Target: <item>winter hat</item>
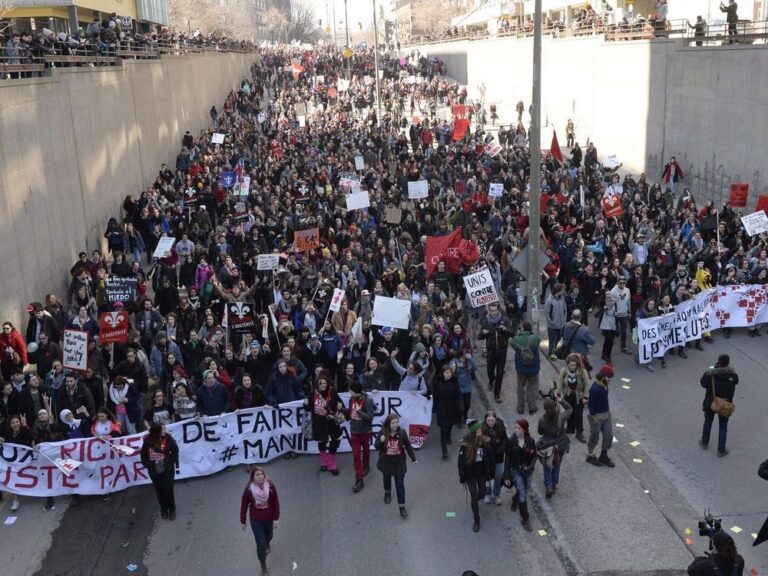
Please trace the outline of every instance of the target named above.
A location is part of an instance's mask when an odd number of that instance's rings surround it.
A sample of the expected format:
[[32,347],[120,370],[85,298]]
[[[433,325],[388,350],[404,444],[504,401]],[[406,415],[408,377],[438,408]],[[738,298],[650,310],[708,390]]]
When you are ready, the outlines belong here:
[[517,419],[516,424],[521,427],[525,433],[529,433],[529,424],[528,420],[524,419]]
[[612,367],[607,365],[602,366],[597,374],[597,378],[613,378],[614,376],[614,371]]
[[260,345],[259,341],[254,339],[250,344],[250,346],[251,350],[256,349],[258,349],[261,353],[262,348],[261,343]]
[[468,419],[466,423],[468,428],[469,433],[474,433],[482,428],[482,422],[476,419]]
[[359,381],[355,381],[350,385],[350,389],[353,393],[357,394],[361,394],[363,390],[362,385]]
[[426,348],[420,341],[413,346],[413,352],[419,354],[417,353],[422,353],[426,351]]
[[381,334],[384,335],[391,333],[392,333],[393,329],[392,328],[387,326],[388,327],[382,327],[380,331]]

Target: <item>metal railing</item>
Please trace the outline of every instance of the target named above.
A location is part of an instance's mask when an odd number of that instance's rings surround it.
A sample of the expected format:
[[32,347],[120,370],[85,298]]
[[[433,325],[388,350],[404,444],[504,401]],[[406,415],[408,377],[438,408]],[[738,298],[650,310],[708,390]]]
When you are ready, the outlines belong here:
[[64,67],[91,67],[116,65],[123,60],[146,60],[159,59],[163,56],[194,54],[212,52],[255,53],[258,48],[241,43],[217,43],[180,40],[169,40],[143,41],[129,38],[113,45],[102,44],[76,43],[55,43],[51,48],[30,47],[22,44],[18,49],[0,45],[0,79],[11,79],[37,77],[50,74],[50,69]]

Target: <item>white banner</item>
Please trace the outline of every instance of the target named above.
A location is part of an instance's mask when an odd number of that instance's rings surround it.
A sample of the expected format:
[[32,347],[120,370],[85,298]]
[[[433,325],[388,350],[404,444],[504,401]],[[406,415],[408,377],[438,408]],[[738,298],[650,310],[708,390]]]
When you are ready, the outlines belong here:
[[334,288],[334,290],[329,307],[329,310],[333,312],[338,312],[340,309],[344,294],[343,290],[339,288]]
[[76,330],[64,330],[64,337],[62,365],[66,368],[78,371],[85,371],[88,363],[88,332]]
[[411,313],[411,301],[381,296],[376,296],[374,300],[374,305],[371,323],[372,325],[385,326],[407,330],[409,328]]
[[[91,438],[39,444],[37,450],[5,442],[0,447],[0,489],[11,493],[39,497],[73,494],[91,495],[112,493],[134,486],[151,483],[139,458],[144,433],[114,439],[111,445],[97,438]],[[268,407],[244,410],[215,417],[187,420],[169,425],[167,429],[179,445],[179,465],[176,472],[176,479],[206,476],[235,465],[267,462],[288,452],[307,454],[317,453],[317,444],[302,437],[300,422],[303,403],[299,401],[281,405],[278,409]],[[408,433],[414,448],[422,448],[427,438],[431,421],[432,401],[418,394],[406,392],[379,392],[370,395],[376,407],[373,423],[372,445],[386,415],[393,411],[401,416],[401,425]],[[351,451],[349,443],[349,424],[345,422],[339,452]],[[77,467],[68,465],[69,477],[54,462],[65,465],[68,461],[82,463]],[[347,406],[350,394],[342,392],[341,399]]]
[[259,254],[257,257],[257,270],[263,271],[264,270],[274,270],[278,269],[279,265],[279,254]]
[[501,197],[503,194],[504,187],[503,183],[491,183],[489,186],[489,191],[488,193],[489,197]]
[[342,92],[347,91],[349,88],[350,83],[349,81],[345,79],[339,78],[337,81],[337,91]]
[[764,209],[742,217],[741,216],[741,221],[748,235],[752,236],[763,233],[768,232],[768,218],[766,215]]
[[153,258],[163,258],[165,254],[171,251],[175,242],[175,238],[173,237],[164,236],[160,238],[156,247],[153,253]]
[[368,191],[361,191],[359,192],[355,192],[345,196],[346,206],[348,210],[362,209],[370,207],[370,199]]
[[768,285],[739,285],[735,286],[720,286],[700,292],[691,300],[676,306],[674,312],[663,316],[638,321],[638,348],[640,363],[649,363],[653,357],[661,357],[667,350],[701,338],[704,333],[719,328],[747,327],[768,322]]
[[464,277],[463,280],[473,308],[484,306],[499,301],[497,293],[490,272],[488,268],[484,268],[473,274]]
[[221,133],[213,133],[211,140],[211,143],[216,144],[224,144],[225,134]]
[[425,180],[421,180],[417,181],[408,181],[408,195],[409,199],[419,199],[428,197],[428,182]]

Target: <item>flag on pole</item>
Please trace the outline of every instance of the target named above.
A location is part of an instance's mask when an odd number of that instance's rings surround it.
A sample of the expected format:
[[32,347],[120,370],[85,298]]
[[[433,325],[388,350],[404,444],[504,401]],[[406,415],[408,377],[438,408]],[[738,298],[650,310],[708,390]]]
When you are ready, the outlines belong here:
[[551,144],[550,148],[550,152],[555,159],[562,163],[564,162],[564,158],[557,139],[556,131],[553,130],[553,135]]

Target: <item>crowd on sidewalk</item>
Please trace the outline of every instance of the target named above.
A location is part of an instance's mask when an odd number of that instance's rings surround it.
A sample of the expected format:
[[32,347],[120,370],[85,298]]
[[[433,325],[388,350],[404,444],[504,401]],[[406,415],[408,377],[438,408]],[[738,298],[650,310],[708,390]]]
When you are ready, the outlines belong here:
[[[444,66],[420,57],[381,57],[381,102],[376,106],[373,52],[357,51],[348,62],[335,48],[280,48],[265,50],[246,78],[211,115],[211,126],[196,137],[185,133],[175,168],[163,165],[150,188],[123,201],[121,213],[108,221],[104,237],[109,253],[81,253],[70,270],[70,289],[62,301],[53,294],[31,304],[24,334],[7,321],[0,339],[3,386],[0,401],[0,425],[5,441],[29,445],[54,439],[129,434],[152,427],[155,441],[164,444],[161,428],[174,421],[303,399],[311,418],[307,423],[320,450],[320,470],[339,475],[336,454],[345,421],[351,421],[356,493],[364,488],[373,446],[389,504],[393,480],[400,514],[407,518],[405,487],[406,459],[417,459],[396,414],[391,414],[373,439],[371,391],[406,390],[432,397],[444,459],[455,427],[468,427],[459,449],[459,477],[472,495],[475,531],[480,529],[478,501],[501,503],[501,486],[516,486],[512,504],[526,529],[531,529],[527,500],[535,465],[542,463],[547,499],[556,495],[561,463],[569,451],[571,436],[587,445],[589,464],[614,467],[609,452],[613,436],[608,396],[615,336],[622,352],[632,353],[630,335],[638,320],[664,312],[714,283],[766,283],[766,235],[747,236],[732,207],[698,206],[673,158],[655,184],[644,175],[606,178],[593,143],[582,154],[576,143],[567,162],[542,154],[541,230],[529,231],[530,152],[518,139],[496,149],[482,124],[458,132],[438,110],[466,103],[466,91],[443,77]],[[506,424],[491,410],[478,420],[468,420],[479,357],[485,357],[489,389],[500,404],[508,350],[514,354],[519,420]],[[529,303],[520,291],[515,260],[534,236],[547,244],[541,301]],[[62,368],[60,338],[68,327],[90,333],[89,367],[81,375]],[[552,389],[539,383],[542,341],[524,315],[539,304],[546,319],[549,355],[564,362]],[[373,304],[378,296],[410,301],[409,329],[373,324]],[[461,277],[487,267],[500,302],[474,308]],[[127,344],[100,345],[98,314],[114,311],[131,315]],[[234,337],[223,325],[227,303],[251,304],[260,315],[252,332]],[[137,301],[111,302],[105,295],[109,276],[137,279]],[[250,502],[279,505],[256,467],[251,476],[258,485],[244,496],[243,523]],[[458,229],[463,249],[428,257],[430,239],[445,237]],[[369,192],[369,208],[347,210],[344,194],[351,185]],[[616,195],[624,214],[608,219],[600,207],[603,197]],[[318,228],[314,246],[297,252],[297,231]],[[603,336],[602,367],[592,368],[590,357],[598,332]],[[280,259],[276,271],[258,269],[257,256],[272,253]],[[428,197],[409,199],[409,182],[427,180]],[[174,237],[175,245],[158,259],[151,256],[164,237]],[[264,559],[272,531],[254,529]],[[338,312],[330,309],[335,288],[344,292]],[[492,183],[501,184],[501,197],[487,195]],[[165,449],[153,452],[159,459],[176,457]],[[212,134],[225,134],[222,144],[212,144]],[[231,176],[245,191],[233,194]],[[346,406],[338,392],[352,393]],[[717,210],[719,227],[711,225]]]

